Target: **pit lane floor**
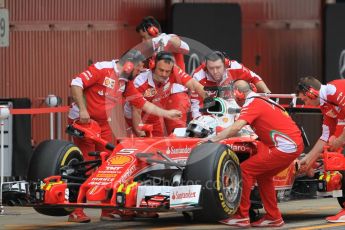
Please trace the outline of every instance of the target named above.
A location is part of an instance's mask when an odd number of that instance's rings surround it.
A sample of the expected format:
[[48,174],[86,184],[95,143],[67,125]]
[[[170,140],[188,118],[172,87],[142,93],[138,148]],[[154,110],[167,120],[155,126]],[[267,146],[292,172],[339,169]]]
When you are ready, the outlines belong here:
[[[36,213],[32,208],[22,207],[5,207],[5,215],[0,216],[0,229],[19,229],[23,230],[40,229],[116,229],[160,229],[164,230],[177,229],[229,229],[231,227],[216,223],[204,223],[190,222],[186,221],[182,215],[174,213],[161,213],[160,218],[156,219],[137,220],[128,222],[108,221],[99,221],[100,210],[92,209],[86,209],[86,213],[93,219],[90,223],[85,224],[67,223],[67,217],[54,217],[46,216]],[[345,229],[345,223],[328,223],[324,220],[326,216],[332,215],[338,212],[340,209],[336,199],[329,198],[327,199],[317,199],[301,200],[285,202],[278,204],[281,210],[286,224],[282,227],[276,229],[302,229],[306,230],[319,229]]]

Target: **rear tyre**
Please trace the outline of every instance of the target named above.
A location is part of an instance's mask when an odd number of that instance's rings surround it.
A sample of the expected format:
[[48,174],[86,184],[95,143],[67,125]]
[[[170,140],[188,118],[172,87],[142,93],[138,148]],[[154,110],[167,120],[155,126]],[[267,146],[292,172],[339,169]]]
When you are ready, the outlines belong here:
[[[64,166],[83,161],[83,157],[81,152],[79,148],[74,145],[73,143],[61,140],[47,140],[40,143],[34,151],[33,155],[30,161],[29,169],[28,174],[28,180],[36,182],[50,176],[55,175],[60,175],[60,168]],[[70,214],[74,210],[69,208],[56,208],[34,207],[37,212],[45,215],[54,216],[65,216]]]
[[194,211],[194,219],[198,221],[216,221],[224,219],[235,213],[239,205],[242,189],[242,183],[238,157],[225,145],[213,143],[204,143],[194,148],[189,157],[186,168],[183,173],[183,180],[185,185],[198,184],[202,186],[200,197],[200,205],[203,209],[202,210]]

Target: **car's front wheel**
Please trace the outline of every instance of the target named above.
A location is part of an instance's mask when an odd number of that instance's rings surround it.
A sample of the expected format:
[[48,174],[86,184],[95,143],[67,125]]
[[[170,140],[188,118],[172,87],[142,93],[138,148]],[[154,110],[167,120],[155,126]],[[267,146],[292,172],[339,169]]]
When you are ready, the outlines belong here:
[[201,221],[216,221],[227,218],[230,215],[235,213],[239,205],[242,189],[241,170],[240,172],[239,161],[235,153],[232,151],[225,145],[213,143],[205,143],[194,148],[189,157],[186,168],[183,173],[183,180],[185,185],[198,184],[202,185],[200,200],[200,205],[202,206],[202,210],[196,211],[194,213],[194,219]]
[[[79,148],[74,145],[73,143],[61,140],[47,140],[39,144],[35,150],[29,164],[28,179],[30,181],[35,181],[42,180],[47,177],[54,175],[60,175],[60,168],[64,166],[71,165],[74,163],[82,162],[83,158],[82,154]],[[66,208],[55,208],[37,207],[33,207],[37,212],[45,215],[54,216],[65,216],[71,213],[74,209]],[[78,191],[70,191],[70,194],[76,193]]]

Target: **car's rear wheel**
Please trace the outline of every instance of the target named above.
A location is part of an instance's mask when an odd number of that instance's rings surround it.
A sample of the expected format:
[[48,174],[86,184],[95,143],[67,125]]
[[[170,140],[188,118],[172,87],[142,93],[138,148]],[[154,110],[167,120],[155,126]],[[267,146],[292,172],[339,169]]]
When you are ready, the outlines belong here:
[[[79,148],[74,145],[73,143],[61,140],[48,140],[44,141],[38,145],[33,154],[32,158],[30,162],[28,174],[28,180],[33,181],[37,181],[53,175],[59,175],[61,167],[84,161],[83,160],[83,156]],[[66,208],[56,208],[34,207],[37,212],[45,215],[54,216],[65,216],[71,213],[74,209]],[[70,191],[70,194],[74,192],[75,193],[77,191]]]
[[189,157],[186,168],[183,173],[183,178],[184,184],[198,184],[202,185],[200,197],[200,205],[202,206],[202,210],[194,211],[194,219],[200,221],[215,221],[227,218],[230,215],[235,213],[239,205],[242,189],[242,185],[241,174],[239,165],[239,161],[235,153],[232,151],[225,145],[213,143],[205,143],[194,148]]

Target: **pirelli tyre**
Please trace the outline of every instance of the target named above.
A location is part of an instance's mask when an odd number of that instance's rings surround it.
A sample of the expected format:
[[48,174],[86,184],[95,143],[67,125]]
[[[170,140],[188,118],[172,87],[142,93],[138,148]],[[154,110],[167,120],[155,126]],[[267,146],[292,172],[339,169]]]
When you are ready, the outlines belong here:
[[[60,175],[60,168],[63,166],[69,165],[74,162],[79,162],[83,161],[83,157],[81,152],[79,148],[74,145],[73,143],[62,140],[47,140],[39,144],[34,151],[32,158],[31,157],[28,173],[28,181],[36,181],[41,180],[49,176],[56,175]],[[74,210],[69,208],[55,208],[33,207],[37,212],[45,215],[54,216],[65,216],[70,214]]]
[[183,173],[183,181],[185,185],[197,184],[202,185],[199,204],[202,206],[202,209],[193,212],[193,219],[199,221],[216,221],[227,218],[230,215],[235,213],[239,205],[242,189],[242,182],[239,161],[235,153],[232,151],[225,145],[214,143],[204,143],[194,148],[189,156],[186,167]]

